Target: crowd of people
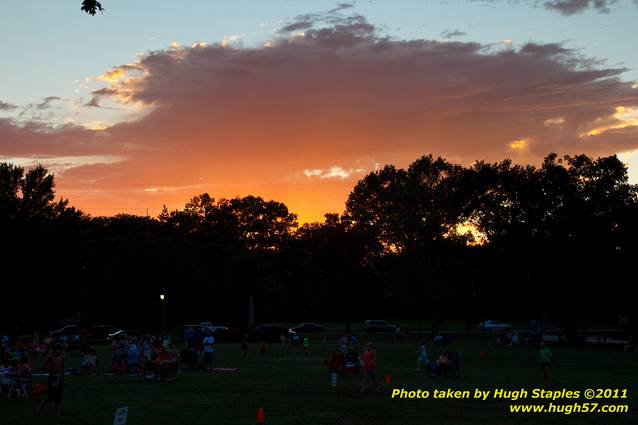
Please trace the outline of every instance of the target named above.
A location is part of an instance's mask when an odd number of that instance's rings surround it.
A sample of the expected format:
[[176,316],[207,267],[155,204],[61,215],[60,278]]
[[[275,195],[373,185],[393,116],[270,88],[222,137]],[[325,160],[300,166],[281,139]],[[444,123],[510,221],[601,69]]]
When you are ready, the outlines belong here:
[[31,380],[32,372],[33,367],[26,356],[21,356],[11,363],[6,362],[3,360],[0,361],[0,396],[6,396],[10,397],[14,396],[19,397],[24,395],[22,393]]
[[[98,357],[96,351],[79,339],[58,338],[48,335],[40,344],[36,335],[31,341],[24,338],[11,338],[0,334],[0,395],[11,398],[38,394],[31,388],[33,368],[29,358],[35,358],[44,353],[46,357],[42,367],[48,374],[46,390],[47,396],[38,407],[38,413],[49,403],[54,403],[55,412],[59,415],[65,377],[64,358],[65,352],[73,350],[79,344],[83,350],[79,370],[67,370],[65,374],[92,374],[98,372]],[[212,332],[198,335],[194,330],[186,328],[184,335],[185,348],[179,353],[169,336],[154,337],[150,333],[137,338],[124,335],[111,339],[111,358],[110,373],[118,375],[137,375],[143,380],[167,380],[176,379],[179,372],[180,363],[198,370],[213,370],[215,347],[215,338]],[[370,342],[366,343],[360,353],[358,339],[354,334],[348,332],[337,340],[338,348],[334,353],[330,362],[325,361],[332,374],[356,372],[362,374],[361,390],[365,391],[369,387],[379,390],[377,374],[377,355],[374,345]],[[452,374],[457,376],[460,369],[460,351],[449,350],[450,338],[436,337],[431,342],[442,345],[442,353],[434,360],[430,359],[425,339],[420,342],[416,361],[417,371],[425,370],[425,377],[436,377]],[[553,359],[552,351],[541,341],[539,354],[545,386],[550,385],[550,371]],[[310,355],[310,340],[304,335],[297,343],[301,343],[305,354]],[[241,339],[241,352],[243,357],[247,357],[248,345],[248,334]],[[287,353],[289,341],[282,334],[281,341],[283,353]],[[266,342],[262,341],[259,351],[264,357],[268,349]],[[322,351],[326,349],[327,337],[323,336]]]
[[47,337],[41,342],[36,334],[33,338],[18,337],[12,338],[4,334],[0,334],[0,396],[10,397],[26,397],[33,393],[31,385],[33,370],[33,362],[29,359],[36,359],[42,355],[47,355],[53,351],[56,345],[64,346],[53,338]]
[[[0,395],[9,398],[25,398],[43,393],[48,394],[42,403],[38,405],[38,415],[48,403],[53,402],[56,413],[59,417],[64,383],[64,353],[68,345],[50,336],[40,342],[37,335],[25,342],[25,338],[10,338],[6,335],[0,335]],[[48,374],[48,380],[46,388],[43,384],[32,385],[33,375],[33,365],[29,358],[37,358],[41,355],[45,355],[43,368]]]
[[[111,373],[119,375],[139,375],[142,379],[151,380],[163,380],[176,379],[179,368],[179,355],[169,336],[153,337],[150,333],[138,338],[125,336],[118,338],[114,338],[111,342]],[[88,367],[96,367],[92,353],[87,353],[84,358]]]
[[212,332],[208,331],[195,330],[194,328],[189,326],[184,331],[183,337],[185,346],[181,353],[181,358],[184,364],[194,370],[201,370],[212,371],[214,364],[215,338]]

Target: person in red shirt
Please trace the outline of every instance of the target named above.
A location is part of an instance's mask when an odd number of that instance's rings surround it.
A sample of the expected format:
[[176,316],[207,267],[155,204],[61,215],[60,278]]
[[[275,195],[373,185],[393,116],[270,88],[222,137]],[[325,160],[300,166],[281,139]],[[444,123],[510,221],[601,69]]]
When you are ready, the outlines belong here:
[[362,364],[363,372],[362,391],[365,391],[366,387],[366,383],[368,379],[370,379],[375,389],[378,390],[378,385],[376,377],[376,370],[377,366],[376,361],[376,353],[373,345],[370,341],[366,345],[366,351],[360,356],[360,360]]

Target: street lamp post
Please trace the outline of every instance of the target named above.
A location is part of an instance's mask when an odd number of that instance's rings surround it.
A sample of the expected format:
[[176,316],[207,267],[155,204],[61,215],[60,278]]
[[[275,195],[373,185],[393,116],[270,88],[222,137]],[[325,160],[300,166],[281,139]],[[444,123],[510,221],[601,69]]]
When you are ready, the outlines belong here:
[[165,335],[166,331],[166,326],[165,328],[166,320],[166,291],[167,290],[163,289],[160,292],[160,298],[162,306],[162,334]]

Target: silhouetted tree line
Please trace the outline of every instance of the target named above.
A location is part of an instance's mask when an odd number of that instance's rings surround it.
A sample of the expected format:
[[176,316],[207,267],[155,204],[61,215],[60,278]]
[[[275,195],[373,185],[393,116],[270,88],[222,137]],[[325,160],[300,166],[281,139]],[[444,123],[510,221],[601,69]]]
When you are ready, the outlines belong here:
[[192,198],[183,209],[170,211],[165,208],[157,218],[121,214],[110,217],[91,217],[69,206],[66,200],[55,201],[53,176],[40,166],[27,171],[10,164],[0,164],[0,225],[3,253],[0,317],[4,331],[51,330],[60,318],[82,316],[96,323],[109,323],[128,328],[159,328],[161,287],[167,290],[167,318],[169,325],[205,320],[246,325],[249,296],[255,296],[257,321],[325,320],[356,321],[368,318],[405,317],[429,322],[434,330],[442,320],[461,319],[473,322],[485,319],[548,319],[573,334],[578,324],[615,322],[620,314],[635,320],[635,262],[638,246],[638,187],[628,183],[626,166],[615,156],[593,159],[585,155],[559,157],[551,153],[539,167],[514,165],[509,159],[498,163],[478,162],[467,168],[433,156],[420,157],[405,170],[388,165],[360,179],[349,195],[344,214],[326,214],[325,222],[300,225],[285,204],[252,196],[216,200],[205,193]]

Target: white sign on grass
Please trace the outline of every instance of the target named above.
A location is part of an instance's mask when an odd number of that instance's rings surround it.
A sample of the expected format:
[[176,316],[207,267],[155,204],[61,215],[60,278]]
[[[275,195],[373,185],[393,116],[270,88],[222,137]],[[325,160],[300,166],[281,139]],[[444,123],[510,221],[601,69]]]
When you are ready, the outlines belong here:
[[122,407],[117,409],[115,415],[113,425],[126,425],[128,413],[128,407]]

